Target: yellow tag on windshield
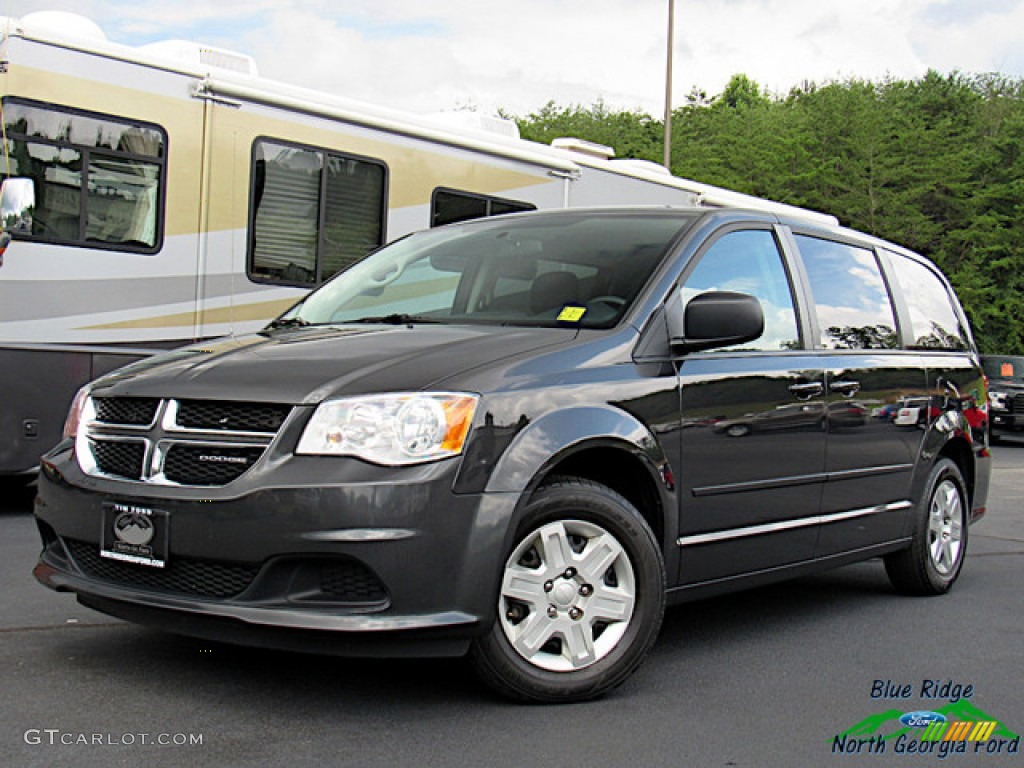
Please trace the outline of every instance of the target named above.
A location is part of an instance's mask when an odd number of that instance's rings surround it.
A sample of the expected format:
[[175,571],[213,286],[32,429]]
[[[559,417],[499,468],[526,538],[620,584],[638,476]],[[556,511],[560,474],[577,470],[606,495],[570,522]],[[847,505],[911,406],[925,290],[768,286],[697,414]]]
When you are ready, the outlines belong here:
[[557,321],[562,322],[579,322],[587,311],[585,307],[567,305],[562,309],[557,318]]

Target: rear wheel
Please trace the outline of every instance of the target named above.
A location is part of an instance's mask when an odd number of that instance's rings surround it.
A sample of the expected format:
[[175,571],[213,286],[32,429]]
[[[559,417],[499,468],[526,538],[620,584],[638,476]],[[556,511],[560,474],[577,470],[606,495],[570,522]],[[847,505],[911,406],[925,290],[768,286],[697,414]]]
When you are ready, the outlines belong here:
[[483,680],[498,692],[520,700],[550,702],[576,701],[594,698],[619,685],[639,666],[657,637],[665,605],[665,573],[660,551],[652,532],[635,508],[625,498],[603,486],[584,479],[560,478],[540,488],[529,503],[503,569],[497,608],[499,614],[489,633],[473,644],[472,661]]
[[890,555],[885,558],[886,570],[893,585],[901,592],[917,595],[932,595],[946,593],[959,576],[967,546],[969,503],[962,476],[956,464],[948,459],[942,459],[931,469],[924,494],[918,504],[912,543],[908,549]]

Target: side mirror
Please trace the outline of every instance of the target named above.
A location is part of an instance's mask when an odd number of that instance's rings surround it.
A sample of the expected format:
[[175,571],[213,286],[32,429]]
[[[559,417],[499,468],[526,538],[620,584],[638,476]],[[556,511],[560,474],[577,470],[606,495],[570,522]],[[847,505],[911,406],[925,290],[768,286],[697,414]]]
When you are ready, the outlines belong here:
[[674,351],[691,352],[749,342],[759,338],[764,330],[764,314],[759,300],[752,296],[740,293],[711,291],[698,295],[688,302],[683,312],[682,334],[673,334],[671,341]]
[[0,230],[9,233],[31,233],[35,203],[35,191],[33,179],[28,178],[12,177],[4,180],[0,189]]

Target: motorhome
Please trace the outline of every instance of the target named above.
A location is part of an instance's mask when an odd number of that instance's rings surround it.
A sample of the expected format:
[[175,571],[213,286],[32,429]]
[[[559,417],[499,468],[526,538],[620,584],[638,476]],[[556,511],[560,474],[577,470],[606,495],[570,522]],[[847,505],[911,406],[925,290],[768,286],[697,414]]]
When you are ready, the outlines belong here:
[[111,42],[94,22],[76,15],[50,12],[0,20],[0,72],[2,215],[0,253],[0,475],[30,477],[41,454],[58,442],[69,403],[80,385],[127,362],[193,341],[255,330],[285,310],[315,286],[386,242],[411,232],[469,218],[532,209],[628,204],[741,206],[831,220],[825,216],[677,178],[650,162],[615,158],[613,150],[571,138],[544,145],[520,139],[514,123],[471,113],[419,117],[261,78],[252,57],[195,43],[173,40],[134,48]]

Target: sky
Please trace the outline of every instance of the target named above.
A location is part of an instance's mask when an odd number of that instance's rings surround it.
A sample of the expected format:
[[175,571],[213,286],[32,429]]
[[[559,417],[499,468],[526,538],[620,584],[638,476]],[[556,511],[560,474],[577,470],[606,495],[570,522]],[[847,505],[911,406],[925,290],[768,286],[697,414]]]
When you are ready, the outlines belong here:
[[[600,100],[613,109],[637,110],[660,118],[664,113],[669,0],[518,0],[498,3],[479,0],[257,0],[0,0],[0,16],[22,17],[43,10],[72,11],[94,20],[112,42],[135,46],[170,39],[187,39],[254,56],[261,76],[419,114],[468,109],[526,117],[551,101],[560,106],[591,106]],[[771,94],[785,95],[795,85],[851,79],[918,78],[930,69],[970,74],[994,72],[1024,78],[1024,0],[675,0],[672,101],[678,107],[695,88],[711,96],[720,93],[733,74],[745,74]]]

